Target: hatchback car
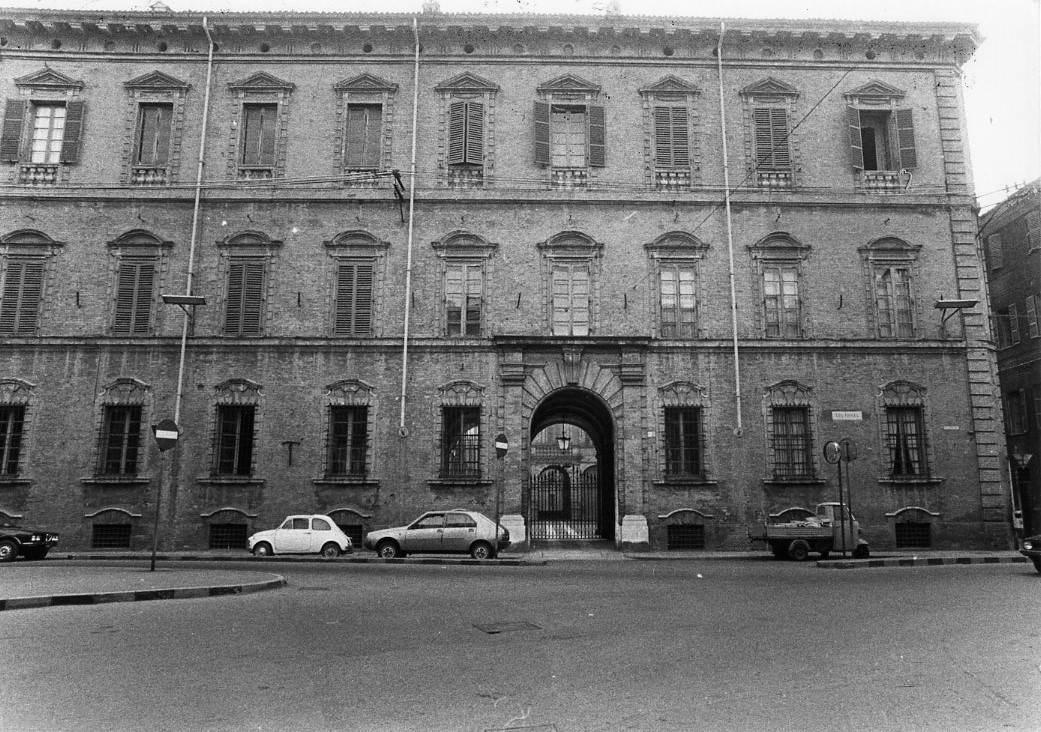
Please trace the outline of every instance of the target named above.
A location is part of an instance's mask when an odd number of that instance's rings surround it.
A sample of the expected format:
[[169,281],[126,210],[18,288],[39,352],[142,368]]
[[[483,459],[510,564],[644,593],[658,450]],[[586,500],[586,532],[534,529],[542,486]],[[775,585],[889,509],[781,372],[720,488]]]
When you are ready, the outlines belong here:
[[1026,538],[1023,541],[1023,548],[1019,551],[1030,559],[1038,573],[1041,573],[1041,535]]
[[330,517],[323,515],[294,515],[286,518],[278,528],[257,532],[247,539],[247,547],[255,556],[268,556],[274,554],[320,554],[325,557],[335,557],[342,553],[349,553],[353,551],[351,539],[340,529]]
[[[496,524],[490,519],[479,512],[460,509],[427,512],[408,525],[369,532],[364,539],[365,548],[375,550],[381,558],[403,557],[411,553],[468,553],[477,560],[494,559],[495,551]],[[510,541],[509,532],[500,525],[498,529],[498,546],[500,550],[508,546]]]
[[7,562],[12,561],[20,555],[30,560],[36,560],[43,559],[51,548],[58,543],[59,535],[55,532],[21,528],[10,526],[0,527],[0,562]]

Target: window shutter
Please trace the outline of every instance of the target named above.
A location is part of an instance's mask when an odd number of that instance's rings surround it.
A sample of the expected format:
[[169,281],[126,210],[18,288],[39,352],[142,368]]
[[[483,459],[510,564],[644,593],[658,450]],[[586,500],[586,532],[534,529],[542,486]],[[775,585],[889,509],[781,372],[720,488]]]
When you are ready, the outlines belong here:
[[466,162],[466,131],[467,115],[466,102],[457,101],[450,104],[449,115],[449,135],[447,161],[449,165],[460,164]]
[[672,124],[673,162],[674,167],[685,168],[690,166],[690,149],[688,115],[687,107],[672,107]]
[[372,326],[373,264],[357,264],[356,271],[355,310],[353,331],[355,335],[370,335]]
[[917,168],[917,158],[911,109],[897,109],[896,114],[897,126],[900,154],[901,167],[907,169]]
[[227,302],[224,333],[234,335],[239,333],[241,328],[243,282],[245,262],[232,262],[229,267]]
[[1018,314],[1018,306],[1015,302],[1008,305],[1008,315],[1012,345],[1020,344],[1021,340]]
[[261,319],[264,273],[264,264],[260,262],[248,262],[245,267],[245,271],[243,291],[242,328],[241,332],[245,335],[259,335],[261,331]]
[[778,169],[789,169],[791,165],[788,132],[787,110],[774,107],[771,111],[771,144],[774,167]]
[[22,129],[25,114],[26,104],[23,100],[12,98],[6,100],[4,120],[2,130],[0,134],[0,162],[19,162],[20,153]]
[[660,168],[672,167],[671,115],[669,107],[655,107],[653,112],[655,144],[655,164]]
[[1032,250],[1041,247],[1041,212],[1035,210],[1028,213],[1026,218],[1027,224],[1028,250]]
[[606,127],[605,107],[590,105],[588,109],[589,139],[589,166],[594,167],[605,167]]
[[276,134],[277,130],[277,113],[278,109],[277,105],[265,105],[261,110],[261,128],[260,165],[273,166],[275,162]]
[[1028,321],[1029,334],[1031,338],[1038,338],[1041,333],[1039,333],[1037,305],[1037,296],[1031,295],[1026,298],[1026,309]]
[[483,164],[484,122],[484,104],[472,101],[467,103],[466,116],[466,135],[465,162],[478,165]]
[[334,329],[338,335],[370,335],[372,327],[374,266],[370,263],[343,263],[338,266],[337,277],[337,297]]
[[753,120],[755,143],[755,159],[758,167],[769,168],[773,166],[771,127],[771,110],[767,108],[758,108],[753,110]]
[[80,151],[80,143],[85,105],[83,101],[69,101],[66,106],[66,116],[62,142],[62,147],[60,159],[61,163],[77,163]]
[[2,295],[0,299],[0,333],[11,335],[32,335],[36,330],[43,284],[44,263],[32,261],[9,261],[7,268]]
[[552,275],[552,321],[551,325],[553,335],[570,335],[570,317],[569,312],[571,304],[570,299],[570,268],[566,266],[559,266],[554,268]]
[[847,110],[848,129],[851,155],[851,162],[854,170],[860,171],[864,170],[865,164],[864,165],[863,143],[859,109],[848,105]]
[[147,335],[149,331],[155,267],[153,262],[123,262],[120,264],[117,284],[116,309],[113,330],[116,335]]
[[551,165],[550,146],[550,104],[537,101],[534,104],[533,116],[534,124],[534,156],[536,164],[547,166]]

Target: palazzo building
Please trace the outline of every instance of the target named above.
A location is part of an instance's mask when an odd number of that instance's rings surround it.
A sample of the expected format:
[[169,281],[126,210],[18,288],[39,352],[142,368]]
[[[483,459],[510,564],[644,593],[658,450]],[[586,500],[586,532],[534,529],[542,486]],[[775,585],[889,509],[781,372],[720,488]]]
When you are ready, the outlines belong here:
[[[964,24],[524,15],[329,13],[188,13],[0,10],[0,518],[60,530],[63,548],[145,548],[158,509],[163,548],[242,547],[245,536],[292,513],[327,513],[352,535],[405,522],[427,509],[466,507],[499,516],[520,543],[569,538],[609,540],[625,548],[748,549],[748,528],[841,498],[848,500],[874,547],[1008,548],[1012,524],[1002,422],[967,149],[960,70],[980,39]],[[172,418],[182,430],[175,448],[160,453],[149,427]],[[845,444],[836,465],[824,457],[829,442]]]

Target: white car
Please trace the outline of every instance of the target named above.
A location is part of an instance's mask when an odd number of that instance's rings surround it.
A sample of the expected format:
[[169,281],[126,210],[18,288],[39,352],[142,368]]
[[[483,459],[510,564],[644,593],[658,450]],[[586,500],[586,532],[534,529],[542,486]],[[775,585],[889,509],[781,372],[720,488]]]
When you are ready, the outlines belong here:
[[286,518],[278,528],[257,532],[247,539],[247,548],[256,556],[269,556],[273,554],[319,554],[329,558],[354,551],[351,540],[328,515],[294,515]]
[[[365,548],[375,550],[378,556],[385,559],[403,557],[411,553],[467,553],[479,560],[495,558],[496,525],[490,518],[478,512],[461,509],[454,510],[427,512],[408,525],[369,532],[364,539]],[[500,525],[498,529],[498,549],[502,550],[510,545],[510,533]]]

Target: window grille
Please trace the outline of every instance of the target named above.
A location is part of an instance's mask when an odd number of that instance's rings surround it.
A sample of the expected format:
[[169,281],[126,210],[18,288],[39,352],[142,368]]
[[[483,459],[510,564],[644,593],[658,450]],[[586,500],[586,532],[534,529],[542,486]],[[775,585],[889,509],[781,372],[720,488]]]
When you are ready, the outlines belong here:
[[130,549],[131,543],[132,525],[127,523],[99,524],[92,525],[91,547],[95,549]]
[[771,430],[773,471],[774,477],[785,478],[810,477],[813,473],[812,466],[810,437],[809,410],[805,407],[772,407],[771,412]]
[[209,549],[243,549],[247,548],[248,528],[245,523],[218,523],[209,525]]
[[931,547],[931,524],[927,522],[899,522],[895,524],[895,539],[897,548],[927,548]]
[[886,407],[887,447],[889,454],[891,475],[895,477],[904,476],[924,476],[928,474],[928,468],[926,460],[924,438],[924,422],[921,407]]
[[702,550],[706,548],[705,526],[701,524],[673,524],[667,526],[667,550]]
[[14,476],[18,474],[19,461],[25,420],[25,407],[21,405],[5,405],[0,407],[0,475]]
[[141,433],[141,420],[142,410],[141,406],[105,406],[104,420],[101,441],[99,473],[103,475],[137,475]]
[[457,478],[480,478],[480,409],[475,407],[443,407],[442,445],[442,477]]
[[355,547],[359,547],[362,545],[364,533],[364,526],[360,524],[338,524],[336,525],[351,539],[352,543]]
[[331,406],[330,411],[330,434],[328,474],[332,476],[362,476],[366,475],[367,431],[367,407],[355,406]]

